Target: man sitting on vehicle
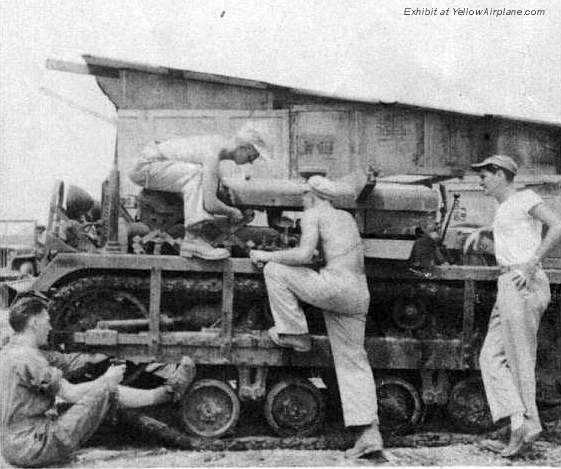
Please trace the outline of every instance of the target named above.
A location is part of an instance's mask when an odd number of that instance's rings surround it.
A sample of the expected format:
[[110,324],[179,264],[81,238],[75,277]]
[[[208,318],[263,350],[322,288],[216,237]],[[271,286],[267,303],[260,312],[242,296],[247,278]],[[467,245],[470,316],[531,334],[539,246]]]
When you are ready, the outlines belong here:
[[241,211],[222,202],[217,196],[219,177],[219,163],[228,159],[239,165],[250,163],[260,157],[267,159],[268,148],[260,132],[253,123],[246,123],[234,137],[229,139],[218,135],[202,135],[183,138],[176,138],[161,142],[151,142],[144,149],[138,162],[129,176],[134,183],[147,189],[183,193],[184,216],[186,231],[185,237],[181,245],[181,255],[187,257],[197,256],[204,259],[215,260],[227,258],[230,254],[225,248],[214,248],[199,235],[202,222],[213,219],[212,214],[225,215],[235,222],[242,221],[243,215]]
[[[304,210],[301,225],[302,231],[300,245],[292,249],[270,252],[252,249],[250,256],[254,262],[265,262],[264,275],[272,314],[276,325],[268,331],[271,338],[277,345],[303,352],[311,351],[311,342],[306,319],[299,300],[322,309],[331,345],[342,404],[345,425],[359,428],[361,433],[354,447],[346,452],[348,458],[356,458],[382,450],[383,444],[378,425],[376,390],[372,372],[364,346],[366,316],[369,308],[370,296],[364,269],[364,256],[362,242],[356,222],[351,214],[334,208],[331,201],[337,196],[339,184],[320,176],[313,176],[308,181],[307,191],[303,195]],[[322,250],[326,265],[318,272],[308,266],[317,248]]]
[[[110,366],[102,376],[92,381],[72,385],[62,375],[69,372],[84,358],[79,354],[65,354],[41,351],[40,347],[46,345],[51,328],[49,315],[42,298],[31,296],[18,300],[10,310],[9,322],[15,333],[0,353],[0,381],[2,389],[0,432],[2,454],[5,460],[11,464],[22,467],[43,467],[50,464],[63,462],[93,434],[108,414],[112,415],[118,407],[131,408],[155,405],[181,398],[194,377],[195,367],[191,359],[185,356],[165,385],[149,390],[138,389],[119,385],[123,378],[125,366]],[[73,404],[65,413],[59,416],[55,406],[56,397]],[[99,354],[89,358],[99,359]]]

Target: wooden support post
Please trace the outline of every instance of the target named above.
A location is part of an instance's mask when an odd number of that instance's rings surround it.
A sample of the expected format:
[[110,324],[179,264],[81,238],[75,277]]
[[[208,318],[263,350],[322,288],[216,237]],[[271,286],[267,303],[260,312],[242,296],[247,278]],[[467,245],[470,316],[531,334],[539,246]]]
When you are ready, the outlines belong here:
[[160,308],[161,304],[162,274],[161,268],[152,267],[150,270],[150,293],[149,316],[149,343],[150,353],[156,357],[158,353],[160,344]]
[[299,179],[299,166],[298,143],[298,137],[299,135],[297,125],[297,113],[291,109],[289,112],[289,150],[290,148],[289,157],[289,179]]
[[230,356],[233,333],[233,311],[234,289],[234,274],[231,260],[224,261],[223,281],[222,298],[222,329],[221,333],[223,341],[222,351],[225,356]]
[[424,112],[424,134],[423,145],[424,151],[422,167],[426,168],[432,166],[432,140],[431,117],[429,112]]
[[105,253],[121,253],[121,247],[119,243],[119,228],[118,224],[119,220],[120,196],[120,178],[118,166],[118,139],[116,138],[115,144],[113,168],[112,169],[109,180],[109,206],[107,224],[107,240],[105,248]]
[[474,324],[474,314],[475,298],[476,294],[475,289],[475,280],[471,279],[466,279],[464,283],[464,295],[463,314],[462,337],[462,350],[463,354],[462,359],[462,365],[465,369],[471,366],[470,359],[472,355],[472,339]]

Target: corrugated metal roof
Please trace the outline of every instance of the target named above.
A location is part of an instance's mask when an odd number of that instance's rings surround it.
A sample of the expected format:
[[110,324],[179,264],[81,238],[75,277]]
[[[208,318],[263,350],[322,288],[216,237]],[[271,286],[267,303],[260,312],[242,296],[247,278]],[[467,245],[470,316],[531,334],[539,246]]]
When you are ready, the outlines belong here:
[[47,60],[47,68],[78,73],[88,73],[94,75],[112,75],[111,70],[134,70],[142,72],[179,77],[186,79],[260,89],[281,90],[298,95],[306,95],[321,98],[368,104],[383,104],[400,105],[444,112],[448,112],[473,116],[497,118],[551,126],[561,127],[561,122],[530,119],[517,116],[498,114],[476,113],[465,109],[436,107],[426,103],[416,102],[391,101],[375,99],[367,99],[356,96],[324,92],[302,88],[284,86],[268,82],[250,79],[169,67],[111,58],[91,55],[82,55],[87,65],[70,64],[54,60]]

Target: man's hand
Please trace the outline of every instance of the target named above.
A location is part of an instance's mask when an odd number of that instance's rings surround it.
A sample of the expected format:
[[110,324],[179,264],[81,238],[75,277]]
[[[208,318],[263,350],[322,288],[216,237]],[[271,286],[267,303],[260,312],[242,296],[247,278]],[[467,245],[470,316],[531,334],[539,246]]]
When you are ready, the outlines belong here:
[[474,231],[469,235],[464,244],[463,253],[467,254],[470,249],[474,250],[478,249],[482,233],[488,229],[484,228],[479,228]]
[[528,286],[528,282],[533,278],[537,271],[539,260],[533,256],[529,261],[519,266],[515,271],[514,275],[512,279],[514,283],[518,290],[523,290]]
[[231,207],[231,211],[229,212],[228,217],[232,223],[238,223],[242,221],[243,217],[244,217],[242,211],[234,207]]
[[126,365],[111,365],[102,377],[105,381],[112,385],[117,385],[122,382],[125,373]]
[[260,263],[264,264],[270,260],[270,254],[268,251],[260,250],[251,250],[249,255],[251,260],[254,264],[258,264]]

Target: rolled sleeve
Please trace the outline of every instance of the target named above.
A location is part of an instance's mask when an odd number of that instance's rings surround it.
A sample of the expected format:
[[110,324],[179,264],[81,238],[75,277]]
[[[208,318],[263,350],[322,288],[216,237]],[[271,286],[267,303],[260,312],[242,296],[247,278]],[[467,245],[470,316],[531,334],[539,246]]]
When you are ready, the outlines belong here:
[[42,366],[38,363],[27,363],[20,366],[18,371],[20,375],[20,382],[22,386],[54,396],[59,392],[63,375],[61,370],[50,366]]
[[42,351],[43,355],[49,364],[51,366],[61,370],[66,379],[78,377],[87,371],[90,367],[100,363],[108,359],[107,355],[100,354],[78,353],[62,353],[55,351]]
[[525,190],[524,193],[524,197],[520,197],[520,206],[525,213],[529,213],[532,208],[540,204],[544,203],[543,199],[537,194],[531,190]]

